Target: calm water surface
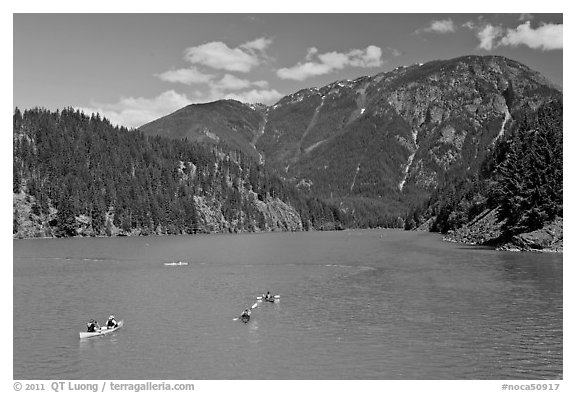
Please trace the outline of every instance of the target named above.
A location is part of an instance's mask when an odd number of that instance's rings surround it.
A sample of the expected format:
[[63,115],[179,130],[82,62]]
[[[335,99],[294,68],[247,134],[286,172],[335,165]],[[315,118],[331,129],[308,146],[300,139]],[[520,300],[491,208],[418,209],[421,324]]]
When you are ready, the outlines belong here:
[[[562,284],[562,254],[509,253],[442,242],[438,236],[414,232],[376,230],[320,233],[290,233],[112,238],[14,240],[14,379],[480,379],[558,379],[563,377]],[[109,336],[80,341],[78,334],[91,317],[103,324],[110,313],[125,321],[125,327]],[[258,304],[248,324],[233,320],[243,309],[255,303],[257,295],[268,290],[281,294],[281,302]],[[187,261],[189,266],[164,266],[163,262]]]

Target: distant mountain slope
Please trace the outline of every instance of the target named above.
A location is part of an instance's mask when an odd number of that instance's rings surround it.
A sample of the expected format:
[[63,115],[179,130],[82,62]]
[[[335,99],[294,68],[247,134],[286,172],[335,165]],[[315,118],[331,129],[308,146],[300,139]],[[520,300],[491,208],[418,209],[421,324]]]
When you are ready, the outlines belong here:
[[265,106],[251,106],[232,100],[223,100],[204,104],[193,104],[185,107],[167,116],[160,118],[140,127],[140,131],[147,135],[168,137],[174,139],[187,139],[191,141],[216,143],[221,142],[250,156],[259,159],[259,154],[254,147],[251,141],[255,138],[264,121]]
[[255,107],[231,101],[221,101],[203,106],[192,105],[142,127],[145,134],[204,139],[211,133],[218,136],[221,142],[258,158],[262,156],[267,165],[311,194],[340,204],[342,208],[354,213],[359,224],[365,225],[369,216],[375,225],[389,225],[410,206],[420,203],[449,178],[462,173],[476,173],[488,152],[519,118],[552,99],[560,98],[562,94],[538,73],[515,61],[500,56],[466,56],[458,58],[400,67],[390,72],[364,77],[351,81],[339,81],[323,87],[306,89],[285,97],[271,107]]

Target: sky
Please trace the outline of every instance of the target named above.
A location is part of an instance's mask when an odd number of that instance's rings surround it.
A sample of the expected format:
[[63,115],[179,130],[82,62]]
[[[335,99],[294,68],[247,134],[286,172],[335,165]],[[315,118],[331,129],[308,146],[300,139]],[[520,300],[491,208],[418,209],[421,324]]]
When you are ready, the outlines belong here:
[[17,14],[13,15],[13,105],[23,109],[39,106],[53,110],[68,107],[80,108],[88,113],[99,112],[116,124],[137,127],[190,104],[229,98],[252,103],[274,104],[283,96],[305,88],[392,70],[398,66],[469,55],[502,55],[521,62],[538,71],[556,85],[563,86],[563,14],[401,14],[372,13],[358,14],[90,14]]

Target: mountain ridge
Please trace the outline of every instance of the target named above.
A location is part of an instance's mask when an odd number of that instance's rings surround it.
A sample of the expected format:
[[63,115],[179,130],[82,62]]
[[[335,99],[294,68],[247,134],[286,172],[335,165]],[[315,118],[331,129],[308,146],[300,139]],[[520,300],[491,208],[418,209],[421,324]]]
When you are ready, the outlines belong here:
[[[469,56],[398,67],[394,70],[348,80],[336,81],[325,86],[305,88],[283,97],[271,106],[256,106],[234,102],[232,111],[215,110],[210,112],[211,120],[204,120],[199,106],[188,106],[188,119],[184,122],[188,128],[187,137],[214,143],[224,143],[264,162],[280,175],[314,195],[332,201],[353,212],[359,199],[370,200],[381,209],[388,210],[384,215],[393,221],[407,206],[424,200],[454,172],[477,170],[485,155],[524,112],[534,110],[548,100],[562,95],[541,74],[516,61],[500,56]],[[162,135],[177,139],[182,136],[181,130],[165,125],[171,121],[172,114],[140,127],[146,135]],[[223,102],[216,101],[212,107],[224,106]],[[209,132],[220,138],[208,138]]]

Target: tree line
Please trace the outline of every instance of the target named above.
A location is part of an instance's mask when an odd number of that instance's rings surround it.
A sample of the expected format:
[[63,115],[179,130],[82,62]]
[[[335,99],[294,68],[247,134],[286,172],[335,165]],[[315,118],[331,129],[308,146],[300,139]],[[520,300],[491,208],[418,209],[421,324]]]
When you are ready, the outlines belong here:
[[405,217],[405,229],[412,229],[432,217],[433,219],[431,230],[444,233],[461,227],[485,210],[498,208],[498,219],[504,223],[504,238],[536,230],[563,214],[563,103],[559,100],[554,100],[533,111],[527,109],[515,115],[515,124],[510,134],[498,142],[480,166],[479,171],[468,176],[457,173],[447,179],[444,185],[434,192],[430,200],[423,204],[412,208]]
[[[77,225],[77,217],[89,217],[94,235],[111,235],[111,224],[126,231],[137,229],[144,233],[194,233],[207,230],[200,225],[195,196],[217,202],[226,221],[236,221],[240,230],[266,229],[265,219],[255,200],[265,201],[269,198],[277,198],[292,206],[299,213],[305,230],[346,226],[347,217],[339,210],[314,197],[306,196],[258,163],[240,152],[232,151],[182,140],[178,141],[160,137],[147,137],[138,131],[112,125],[108,120],[97,114],[87,115],[71,108],[54,111],[38,108],[22,111],[16,107],[13,117],[13,193],[24,192],[33,198],[32,212],[38,215],[49,215],[54,208],[57,212],[49,224],[55,228],[58,236],[75,236]],[[14,229],[16,234],[19,224],[15,218]],[[112,223],[106,217],[113,217]]]

